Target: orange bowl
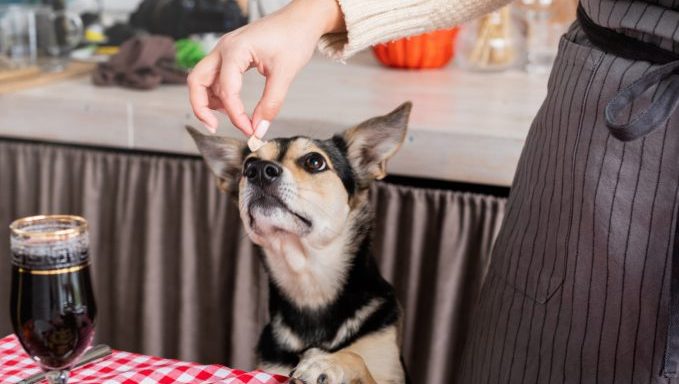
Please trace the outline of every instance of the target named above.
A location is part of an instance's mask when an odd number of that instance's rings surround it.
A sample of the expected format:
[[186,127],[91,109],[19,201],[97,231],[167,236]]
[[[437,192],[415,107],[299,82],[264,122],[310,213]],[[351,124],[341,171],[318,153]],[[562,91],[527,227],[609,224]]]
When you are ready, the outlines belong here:
[[436,31],[415,36],[404,38],[390,42],[377,45],[373,47],[373,52],[378,61],[384,65],[390,67],[406,69],[415,69],[438,68],[442,67],[449,63],[454,54],[455,39],[459,30],[459,26],[449,29]]

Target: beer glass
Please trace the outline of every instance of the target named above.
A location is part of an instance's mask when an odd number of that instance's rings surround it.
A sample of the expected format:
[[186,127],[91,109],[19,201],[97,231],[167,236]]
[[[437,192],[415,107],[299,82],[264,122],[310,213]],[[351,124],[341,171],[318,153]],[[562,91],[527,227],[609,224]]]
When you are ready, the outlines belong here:
[[89,243],[87,222],[81,217],[64,215],[30,217],[17,220],[11,224],[11,252],[12,274],[10,306],[11,321],[16,335],[24,349],[46,372],[46,377],[51,384],[66,384],[69,370],[90,344],[94,334],[96,307],[90,277]]
[[37,7],[35,11],[36,15],[37,36],[38,48],[42,58],[41,67],[44,71],[51,72],[58,72],[64,70],[69,60],[68,56],[71,51],[81,42],[83,33],[83,25],[80,16],[71,12],[60,10],[55,10],[48,7]]

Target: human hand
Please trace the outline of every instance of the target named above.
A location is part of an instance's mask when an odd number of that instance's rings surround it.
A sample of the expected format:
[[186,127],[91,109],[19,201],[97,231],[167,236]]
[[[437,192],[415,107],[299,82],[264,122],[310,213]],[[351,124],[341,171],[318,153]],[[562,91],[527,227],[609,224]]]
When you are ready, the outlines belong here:
[[[270,122],[279,112],[291,83],[296,75],[310,59],[322,34],[341,31],[345,29],[342,13],[336,0],[295,0],[275,13],[249,24],[223,36],[213,50],[203,60],[199,62],[188,77],[190,100],[195,115],[210,131],[215,132],[218,125],[217,117],[210,110],[218,110],[224,112],[233,124],[245,134],[249,136],[256,132],[256,137],[262,137],[268,128]],[[267,79],[262,96],[254,110],[251,121],[245,110],[240,95],[243,73],[253,67]]]

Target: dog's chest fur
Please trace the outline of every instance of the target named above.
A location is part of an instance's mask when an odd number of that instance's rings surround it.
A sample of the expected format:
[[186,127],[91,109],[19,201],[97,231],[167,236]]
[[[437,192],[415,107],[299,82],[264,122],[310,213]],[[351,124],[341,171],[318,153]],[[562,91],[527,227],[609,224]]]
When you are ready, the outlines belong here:
[[[316,308],[305,308],[298,305],[281,288],[272,277],[270,281],[269,309],[271,321],[262,332],[257,350],[261,363],[283,366],[296,366],[301,353],[310,348],[319,348],[331,352],[344,348],[363,336],[380,330],[397,323],[400,315],[400,310],[392,288],[381,276],[370,252],[370,241],[367,236],[361,242],[348,266],[343,284],[339,287],[335,298],[327,304]],[[271,275],[271,270],[266,268]]]

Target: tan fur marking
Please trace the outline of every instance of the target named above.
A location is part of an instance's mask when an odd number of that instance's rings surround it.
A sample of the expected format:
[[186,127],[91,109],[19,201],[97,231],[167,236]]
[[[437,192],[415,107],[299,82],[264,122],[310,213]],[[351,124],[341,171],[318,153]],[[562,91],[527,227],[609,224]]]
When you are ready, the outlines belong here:
[[357,332],[364,323],[368,317],[377,311],[384,301],[381,299],[372,299],[369,303],[358,309],[353,316],[349,318],[341,325],[332,341],[325,346],[327,348],[332,350]]
[[334,353],[326,353],[317,349],[312,349],[306,352],[292,377],[301,379],[307,382],[315,383],[319,374],[325,374],[328,378],[330,383],[394,384],[401,384],[405,382],[405,376],[400,361],[400,354],[397,342],[397,326],[391,326],[381,331],[368,335],[361,338],[348,347]]
[[305,344],[288,326],[284,324],[280,316],[276,316],[272,321],[272,331],[274,335],[278,342],[291,350],[296,351],[301,351],[305,348]]
[[278,147],[275,142],[269,141],[253,154],[258,158],[266,160],[275,160],[278,155]]

